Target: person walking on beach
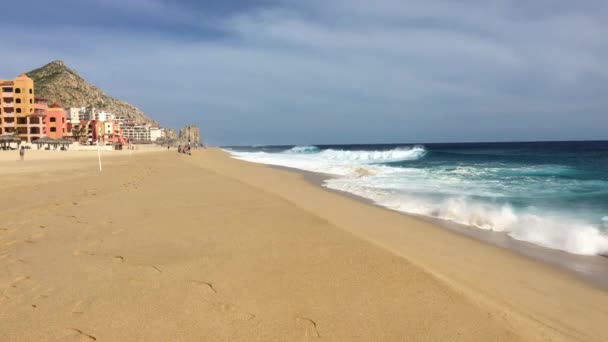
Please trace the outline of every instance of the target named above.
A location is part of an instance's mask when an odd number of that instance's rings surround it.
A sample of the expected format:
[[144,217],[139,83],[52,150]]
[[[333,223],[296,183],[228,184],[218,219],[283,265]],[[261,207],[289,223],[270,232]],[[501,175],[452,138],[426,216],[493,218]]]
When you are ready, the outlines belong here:
[[19,150],[20,160],[22,161],[24,160],[25,148],[24,146],[21,146]]

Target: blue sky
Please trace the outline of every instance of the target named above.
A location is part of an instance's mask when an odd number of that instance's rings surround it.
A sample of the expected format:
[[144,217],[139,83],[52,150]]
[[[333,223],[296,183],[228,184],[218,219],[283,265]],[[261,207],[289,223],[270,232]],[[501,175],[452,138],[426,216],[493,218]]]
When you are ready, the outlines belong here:
[[201,127],[205,141],[215,144],[292,144],[608,139],[608,2],[603,0],[576,1],[554,0],[517,1],[487,0],[448,1],[444,0],[342,0],[176,1],[154,0],[55,0],[52,6],[41,0],[3,3],[3,13],[26,13],[30,14],[4,16],[0,24],[4,46],[16,49],[9,53],[5,48],[0,59],[0,77],[9,78],[58,58],[109,94],[131,102],[169,128],[194,123]]

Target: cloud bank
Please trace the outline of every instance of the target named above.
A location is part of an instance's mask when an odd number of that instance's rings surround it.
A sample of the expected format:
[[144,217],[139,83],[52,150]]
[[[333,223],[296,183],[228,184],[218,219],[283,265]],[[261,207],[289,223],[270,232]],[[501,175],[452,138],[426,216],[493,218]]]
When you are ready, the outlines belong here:
[[10,77],[59,58],[111,94],[130,101],[167,126],[197,123],[208,141],[218,144],[274,144],[479,141],[608,139],[608,37],[608,8],[603,1],[498,1],[365,1],[361,0],[259,1],[240,2],[135,0],[126,2],[111,0],[59,1],[50,9],[42,1],[32,1],[27,5],[13,4],[12,11],[26,10],[33,14],[0,22],[6,46],[19,47],[13,54],[4,54],[0,62],[1,77]]

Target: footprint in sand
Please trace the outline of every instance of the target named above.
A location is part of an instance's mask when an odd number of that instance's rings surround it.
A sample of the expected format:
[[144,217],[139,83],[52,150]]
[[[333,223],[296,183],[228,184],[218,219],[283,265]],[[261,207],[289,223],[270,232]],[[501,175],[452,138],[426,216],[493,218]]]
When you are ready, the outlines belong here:
[[89,311],[93,303],[89,300],[83,299],[85,300],[79,300],[75,303],[73,309],[72,307],[71,313],[74,315],[80,315],[84,314],[88,311]]
[[36,283],[32,282],[29,276],[21,276],[13,279],[13,280],[9,285],[2,293],[3,296],[10,299],[11,298],[19,297],[24,291],[26,292],[35,291],[37,288]]
[[30,279],[30,277],[28,276],[20,276],[15,278],[14,277],[12,284],[11,282],[11,287],[16,287],[16,285],[22,282]]
[[296,329],[300,335],[308,339],[312,338],[316,339],[321,337],[318,331],[317,324],[315,321],[309,318],[301,316],[295,317],[295,323]]
[[228,315],[232,321],[250,321],[256,317],[254,314],[246,312],[241,311],[234,305],[226,302],[220,301],[215,300],[216,296],[218,292],[212,283],[203,281],[190,281],[201,293],[206,302],[207,302],[216,310],[224,314]]
[[78,340],[85,341],[95,341],[98,339],[93,335],[89,333],[77,328],[68,328],[65,330],[68,330],[69,334],[69,335],[65,337],[77,338]]
[[119,263],[123,263],[125,262],[125,258],[123,256],[117,255],[112,257],[114,261],[121,262]]
[[234,305],[229,303],[223,302],[216,302],[212,304],[216,310],[228,315],[232,321],[249,321],[257,317],[253,314],[241,311]]
[[203,293],[204,294],[217,294],[217,290],[214,287],[212,283],[201,281],[192,281],[191,283],[196,285]]
[[74,250],[73,253],[73,255],[78,256],[82,255],[91,256],[96,256],[98,255],[94,253],[89,251],[81,250]]
[[153,265],[148,265],[150,266],[146,266],[147,269],[157,273],[161,274],[163,273],[162,269],[158,267]]
[[79,224],[84,223],[86,222],[81,221],[78,217],[74,215],[71,215],[67,217],[71,219],[75,222]]

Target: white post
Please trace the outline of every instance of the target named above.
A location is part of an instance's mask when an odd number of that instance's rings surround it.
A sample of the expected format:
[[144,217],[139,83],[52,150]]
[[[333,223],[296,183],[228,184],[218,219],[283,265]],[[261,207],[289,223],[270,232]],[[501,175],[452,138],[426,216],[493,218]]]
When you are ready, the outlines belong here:
[[98,139],[97,145],[98,157],[99,167],[99,171],[102,172],[102,166],[101,159],[100,146],[99,137]]

